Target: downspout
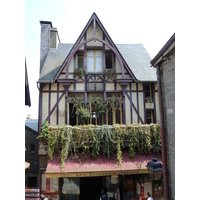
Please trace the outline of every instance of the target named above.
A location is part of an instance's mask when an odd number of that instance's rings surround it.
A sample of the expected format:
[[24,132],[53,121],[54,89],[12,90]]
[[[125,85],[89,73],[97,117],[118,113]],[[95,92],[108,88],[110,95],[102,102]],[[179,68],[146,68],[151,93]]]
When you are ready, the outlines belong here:
[[162,95],[161,77],[160,76],[160,65],[159,63],[156,67],[157,72],[157,76],[158,92],[159,105],[160,119],[160,126],[161,138],[162,154],[163,172],[164,190],[165,200],[169,200],[169,194],[168,179],[167,162],[166,144],[165,135],[163,112]]

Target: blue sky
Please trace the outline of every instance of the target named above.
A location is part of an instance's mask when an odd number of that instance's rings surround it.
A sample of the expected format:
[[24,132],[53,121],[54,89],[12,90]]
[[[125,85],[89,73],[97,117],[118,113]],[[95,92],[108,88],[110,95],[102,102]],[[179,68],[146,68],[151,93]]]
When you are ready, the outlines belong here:
[[[145,47],[152,58],[155,56],[175,31],[175,26],[173,18],[176,10],[168,3],[161,3],[161,1],[122,1],[115,1],[109,0],[93,1],[89,0],[83,1],[77,1],[61,0],[57,1],[53,0],[25,0],[25,52],[27,65],[31,99],[31,107],[25,107],[25,118],[29,113],[34,119],[38,119],[38,90],[36,85],[39,75],[40,36],[40,25],[39,21],[51,21],[54,27],[58,29],[59,36],[62,43],[74,43],[78,37],[91,16],[93,12],[95,12],[111,37],[116,44],[137,44],[142,43]],[[165,10],[162,9],[164,5]],[[170,9],[170,15],[168,14]]]

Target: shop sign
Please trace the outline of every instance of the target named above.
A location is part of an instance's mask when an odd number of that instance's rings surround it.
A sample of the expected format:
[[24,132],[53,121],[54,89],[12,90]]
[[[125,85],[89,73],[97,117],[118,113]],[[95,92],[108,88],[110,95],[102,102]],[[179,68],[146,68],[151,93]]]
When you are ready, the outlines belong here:
[[134,174],[139,174],[139,170],[128,170],[130,171],[116,172],[92,172],[86,173],[80,172],[82,173],[76,173],[75,177],[86,177],[91,176],[89,177],[104,176],[108,176],[121,174],[125,175]]

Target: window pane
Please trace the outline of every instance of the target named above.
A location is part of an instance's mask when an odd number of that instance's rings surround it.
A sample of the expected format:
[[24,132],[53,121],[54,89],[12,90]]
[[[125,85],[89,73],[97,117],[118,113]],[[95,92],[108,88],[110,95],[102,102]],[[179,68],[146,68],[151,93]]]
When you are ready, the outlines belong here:
[[120,124],[120,110],[118,108],[116,111],[116,123]]
[[78,54],[78,68],[83,68],[83,54]]
[[96,51],[96,72],[102,72],[102,56],[101,51]]
[[106,68],[110,68],[108,69],[112,68],[112,53],[106,53]]
[[151,85],[147,84],[145,86],[144,84],[145,94],[145,99],[147,97],[151,97],[150,90],[150,86]]
[[94,72],[94,52],[92,51],[88,51],[88,72]]

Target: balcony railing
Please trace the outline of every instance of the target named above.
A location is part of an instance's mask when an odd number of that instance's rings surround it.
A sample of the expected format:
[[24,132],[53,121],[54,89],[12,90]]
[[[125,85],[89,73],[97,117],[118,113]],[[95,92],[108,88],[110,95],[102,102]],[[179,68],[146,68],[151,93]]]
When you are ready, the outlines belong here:
[[88,73],[86,76],[86,86],[87,92],[103,92],[105,89],[104,78],[104,74],[102,73]]

